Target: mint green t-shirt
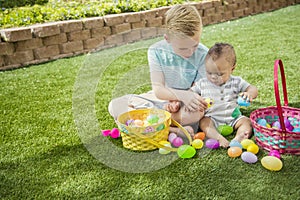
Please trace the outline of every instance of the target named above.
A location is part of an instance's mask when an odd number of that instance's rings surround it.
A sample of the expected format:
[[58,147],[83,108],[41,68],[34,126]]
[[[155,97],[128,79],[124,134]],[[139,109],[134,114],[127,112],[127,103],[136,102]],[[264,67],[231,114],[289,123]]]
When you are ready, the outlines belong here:
[[208,48],[202,44],[199,44],[196,50],[192,56],[188,58],[184,58],[174,53],[174,52],[171,46],[166,40],[162,40],[152,45],[148,50],[148,60],[150,68],[150,72],[158,71],[163,72],[166,86],[172,88],[177,89],[181,89],[186,90],[190,88],[194,82],[197,82],[200,78],[204,78],[206,73],[205,68],[205,58],[208,51]]

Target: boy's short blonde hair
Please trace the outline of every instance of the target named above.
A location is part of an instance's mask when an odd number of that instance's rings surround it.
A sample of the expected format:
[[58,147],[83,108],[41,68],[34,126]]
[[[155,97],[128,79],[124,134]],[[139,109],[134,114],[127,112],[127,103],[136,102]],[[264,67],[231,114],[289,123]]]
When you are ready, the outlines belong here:
[[202,22],[201,17],[198,11],[194,6],[188,5],[175,5],[166,12],[165,25],[167,29],[167,33],[171,33],[169,32],[183,34],[190,37],[194,36],[196,32],[201,32],[202,30]]

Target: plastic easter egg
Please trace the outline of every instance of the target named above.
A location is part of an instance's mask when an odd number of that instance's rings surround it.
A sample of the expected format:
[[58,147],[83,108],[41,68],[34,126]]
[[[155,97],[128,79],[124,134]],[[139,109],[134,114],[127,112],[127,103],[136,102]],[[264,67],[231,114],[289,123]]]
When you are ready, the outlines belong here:
[[149,115],[147,118],[147,120],[149,124],[153,124],[158,122],[159,118],[157,115]]
[[120,131],[116,128],[114,128],[112,129],[110,134],[111,138],[116,138],[120,137]]
[[134,120],[132,119],[130,119],[126,121],[125,125],[128,126],[132,125],[134,122]]
[[280,122],[279,121],[275,121],[272,125],[272,128],[279,129],[281,128]]
[[106,137],[110,135],[111,130],[107,129],[108,130],[102,130],[102,135]]
[[244,152],[241,154],[241,158],[244,162],[252,164],[257,162],[258,160],[257,156],[251,152]]
[[172,145],[176,147],[180,147],[183,143],[183,139],[180,137],[175,137],[177,138],[173,139]]
[[133,124],[136,126],[140,127],[143,126],[144,122],[141,120],[139,119],[135,119],[137,120],[134,120]]
[[225,125],[219,125],[217,129],[220,134],[224,136],[228,136],[229,135],[233,132],[233,128],[231,126]]
[[235,119],[239,117],[239,116],[243,114],[241,112],[239,108],[240,107],[236,107],[232,113],[232,115],[231,116]]
[[214,101],[213,100],[209,98],[205,98],[205,100],[207,103],[207,108],[209,108],[213,105]]
[[192,158],[196,153],[196,152],[195,148],[189,145],[182,145],[178,148],[177,153],[180,158]]
[[247,146],[247,151],[250,152],[254,153],[252,154],[257,154],[259,152],[259,148],[258,145],[257,145],[253,143],[254,144],[249,144],[248,148]]
[[267,121],[266,120],[262,118],[263,119],[260,119],[256,122],[260,125],[266,127],[267,125]]
[[194,135],[194,139],[199,139],[203,141],[205,138],[206,134],[203,132],[198,132],[198,133]]
[[[159,153],[162,154],[166,154],[170,153],[170,151],[163,148],[159,148]],[[160,141],[159,144],[161,144],[167,147],[171,147],[171,146],[170,142],[166,141]]]
[[192,146],[196,149],[201,149],[203,146],[203,141],[199,139],[196,139],[192,141]]
[[253,143],[255,142],[250,139],[245,139],[241,141],[241,146],[242,144],[243,149],[247,149],[250,144],[255,144]]
[[215,149],[219,148],[220,144],[219,144],[218,140],[212,139],[208,139],[207,141],[206,139],[205,146],[210,149]]
[[271,125],[267,123],[266,126],[267,128],[271,128]]
[[236,141],[237,140],[232,140],[229,145],[231,147],[238,147],[242,149],[243,148],[240,142]]
[[278,150],[271,150],[268,155],[269,156],[274,156],[278,158],[279,160],[281,158],[280,154]]
[[243,98],[244,97],[239,96],[237,102],[240,106],[246,106],[244,107],[250,106],[250,102]]
[[168,137],[168,141],[172,143],[175,138],[177,138],[177,135],[174,133],[170,133]]
[[234,158],[239,157],[242,153],[242,149],[238,147],[230,147],[229,149],[228,147],[227,153],[229,157]]
[[300,133],[300,127],[296,127],[298,128],[294,128],[292,132]]
[[274,156],[266,156],[262,158],[261,161],[262,166],[271,171],[277,171],[281,170],[283,165],[281,160]]

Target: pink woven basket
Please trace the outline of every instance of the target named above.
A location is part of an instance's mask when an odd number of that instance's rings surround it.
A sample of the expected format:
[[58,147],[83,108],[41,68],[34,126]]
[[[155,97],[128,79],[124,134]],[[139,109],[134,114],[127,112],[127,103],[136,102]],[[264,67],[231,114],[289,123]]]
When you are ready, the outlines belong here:
[[[289,119],[294,127],[299,128],[300,120],[300,109],[291,107],[288,106],[288,100],[286,87],[286,83],[283,64],[281,60],[276,60],[274,64],[274,87],[276,103],[276,106],[272,106],[258,109],[254,111],[250,114],[250,118],[252,123],[256,142],[260,146],[264,149],[268,151],[273,150],[279,150],[280,153],[285,154],[289,154],[300,155],[300,132],[294,132],[287,130],[284,121],[285,118]],[[279,120],[281,128],[279,129],[264,127],[256,122],[260,119],[264,119],[270,124]],[[278,66],[280,67],[282,87],[284,100],[284,106],[281,105],[279,90],[278,85]]]

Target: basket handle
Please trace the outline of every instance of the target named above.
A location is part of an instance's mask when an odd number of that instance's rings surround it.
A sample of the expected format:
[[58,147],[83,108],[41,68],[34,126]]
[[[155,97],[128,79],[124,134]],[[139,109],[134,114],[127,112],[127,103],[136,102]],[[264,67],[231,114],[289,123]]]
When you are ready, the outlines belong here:
[[[283,114],[280,97],[279,91],[278,80],[278,65],[280,68],[281,79],[283,92],[284,102],[284,106],[288,106],[288,99],[287,95],[286,82],[284,70],[283,64],[282,60],[278,59],[279,60],[275,60],[274,67],[274,86],[276,103],[279,117],[281,128],[282,129],[284,133],[286,132],[286,128],[284,122]],[[285,134],[283,135],[283,139],[285,139]]]
[[[162,148],[166,150],[175,152],[179,149],[178,148],[168,147],[161,144],[155,141],[140,133],[134,132],[136,133],[132,133],[139,137],[156,146],[159,148]],[[171,118],[171,123],[176,126],[183,131],[183,132],[188,139],[189,141],[190,146],[192,142],[192,139],[190,135],[186,129],[181,126],[178,122],[172,119]]]

